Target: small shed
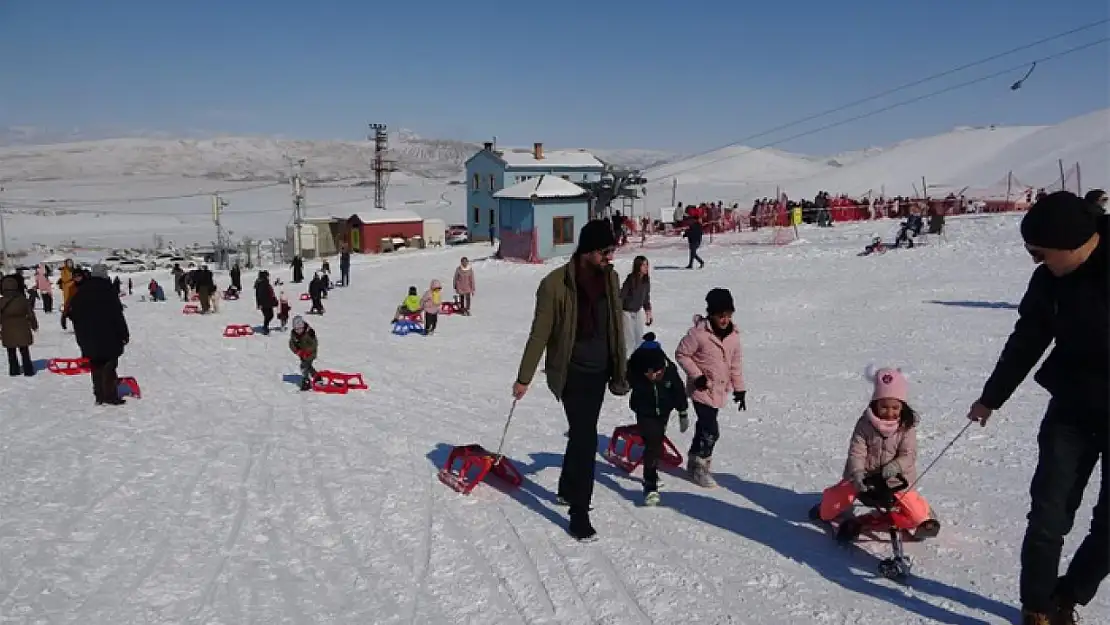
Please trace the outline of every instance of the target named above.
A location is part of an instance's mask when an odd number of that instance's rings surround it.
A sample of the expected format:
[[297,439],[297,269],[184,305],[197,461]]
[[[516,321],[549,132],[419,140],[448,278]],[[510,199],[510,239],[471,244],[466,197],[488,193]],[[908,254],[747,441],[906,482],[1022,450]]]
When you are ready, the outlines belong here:
[[498,237],[501,242],[500,252],[502,257],[540,263],[549,258],[572,253],[576,247],[578,231],[588,220],[588,194],[585,189],[556,175],[544,174],[493,193],[498,203]]
[[316,226],[316,253],[321,257],[333,255],[338,252],[338,244],[343,240],[342,235],[346,220],[341,217],[329,216],[327,217],[308,217],[303,220],[305,224],[310,224]]
[[362,253],[378,253],[382,251],[380,245],[382,239],[397,238],[407,240],[411,237],[423,236],[423,218],[413,212],[401,210],[382,210],[353,214],[347,221],[347,242],[351,250]]

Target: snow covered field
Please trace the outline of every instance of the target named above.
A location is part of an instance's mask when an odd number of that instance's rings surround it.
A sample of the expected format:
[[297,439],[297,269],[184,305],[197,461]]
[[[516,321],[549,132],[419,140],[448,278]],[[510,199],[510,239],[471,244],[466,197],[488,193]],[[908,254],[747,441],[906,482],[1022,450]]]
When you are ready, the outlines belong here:
[[[1031,264],[1019,241],[1016,217],[953,218],[947,242],[863,259],[856,256],[873,231],[887,232],[895,222],[802,229],[803,241],[786,247],[729,246],[726,236],[705,248],[706,269],[686,272],[683,248],[652,247],[656,333],[671,352],[711,286],[732,289],[745,347],[749,411],[724,413],[714,466],[721,488],[705,492],[672,474],[659,509],[639,508],[639,472],[630,477],[598,457],[594,521],[602,540],[582,546],[564,534],[565,512],[553,503],[565,432],[563,413],[539,379],[517,408],[505,450],[526,476],[518,491],[486,482],[466,498],[444,487],[434,475],[452,444],[498,444],[539,278],[551,268],[477,260],[473,318],[443,317],[436,337],[392,336],[387,321],[409,284],[424,289],[433,277],[447,281],[462,253],[478,259],[490,249],[478,246],[358,260],[351,287],[332,292],[324,318],[309,318],[321,338],[320,367],[365,373],[371,389],[341,397],[299,392],[289,380],[297,371],[284,334],[225,340],[220,333],[227,323],[259,323],[251,298],[229,303],[211,317],[181,316],[179,303],[126,302],[132,338],[119,373],[138,376],[145,396],[117,409],[93,407],[88,376],[0,380],[0,623],[133,624],[194,623],[505,623],[713,623],[1008,623],[1017,618],[1017,563],[1045,394],[1029,380],[987,429],[972,428],[920,484],[945,526],[937,540],[908,546],[917,574],[908,588],[877,577],[874,553],[885,554],[885,544],[840,548],[805,518],[819,491],[840,476],[851,430],[870,392],[861,372],[870,361],[903,366],[911,377],[911,402],[922,414],[919,471],[959,430],[1012,325]],[[32,354],[37,360],[78,355],[73,337],[59,329],[56,316],[44,316]],[[615,426],[630,421],[626,399],[608,397],[599,428],[599,450]],[[1104,588],[1083,622],[1110,623],[1110,596]],[[1090,503],[1081,509],[1067,554],[1089,524]],[[691,434],[669,433],[684,455]],[[617,256],[623,275],[637,249]]]

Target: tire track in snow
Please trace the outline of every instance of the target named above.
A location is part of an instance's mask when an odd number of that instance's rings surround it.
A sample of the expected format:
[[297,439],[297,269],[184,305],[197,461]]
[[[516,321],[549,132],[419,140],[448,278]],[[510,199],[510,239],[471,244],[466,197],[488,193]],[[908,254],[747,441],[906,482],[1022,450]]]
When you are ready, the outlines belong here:
[[409,453],[411,471],[416,481],[422,483],[422,497],[424,501],[424,530],[420,553],[417,559],[418,565],[414,571],[413,584],[413,598],[408,619],[411,625],[416,625],[421,599],[426,589],[428,576],[431,564],[433,524],[434,520],[434,505],[435,501],[432,489],[434,485],[427,479],[419,480],[420,472],[417,462],[417,455],[414,450],[410,438],[407,444]]
[[[539,570],[538,566],[528,550],[527,546],[516,526],[500,505],[493,507],[498,511],[512,535],[507,541],[526,564],[525,568],[536,586],[542,591],[542,597],[543,607],[547,613],[554,617],[556,612],[553,600]],[[509,534],[505,534],[507,539]]]

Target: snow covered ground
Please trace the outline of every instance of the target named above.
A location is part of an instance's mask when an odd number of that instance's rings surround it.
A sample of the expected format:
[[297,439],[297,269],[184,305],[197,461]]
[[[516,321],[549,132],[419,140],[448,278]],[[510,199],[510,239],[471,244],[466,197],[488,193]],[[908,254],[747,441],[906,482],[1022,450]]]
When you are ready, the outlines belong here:
[[[509,392],[529,325],[534,285],[551,268],[480,260],[489,248],[479,246],[357,259],[350,288],[333,291],[323,318],[310,317],[321,339],[320,366],[365,373],[371,389],[340,397],[297,391],[285,334],[225,339],[224,325],[260,321],[249,297],[207,317],[181,316],[181,304],[126,301],[132,337],[120,374],[138,376],[144,396],[116,409],[93,407],[87,376],[0,380],[0,623],[132,624],[195,623],[574,623],[869,623],[1005,623],[1017,618],[1017,564],[1045,394],[1028,381],[987,429],[972,428],[920,485],[946,526],[935,541],[908,546],[917,574],[908,588],[877,577],[875,554],[886,553],[882,543],[842,548],[806,520],[806,511],[842,469],[849,436],[870,392],[861,372],[870,361],[904,366],[912,380],[911,403],[922,412],[920,471],[956,433],[1007,336],[1032,265],[1019,243],[1016,217],[952,219],[947,242],[863,259],[856,256],[872,231],[893,228],[893,222],[802,229],[803,241],[784,247],[738,246],[719,236],[705,251],[706,269],[687,272],[681,247],[652,245],[656,333],[671,351],[712,286],[732,288],[745,346],[749,411],[724,413],[714,467],[721,488],[701,491],[676,474],[667,479],[662,508],[639,508],[639,472],[630,477],[598,457],[594,520],[602,540],[582,546],[564,534],[564,512],[553,503],[566,427],[561,411],[539,377],[516,411],[505,450],[527,478],[517,491],[490,481],[464,498],[439,483],[435,473],[452,445],[478,442],[495,447],[510,406]],[[435,337],[393,336],[387,320],[408,286],[446,279],[463,253],[477,259],[475,316],[443,318]],[[33,353],[36,359],[77,356],[74,339],[45,314]],[[600,420],[599,450],[614,427],[630,421],[626,400],[608,397]],[[1086,623],[1110,623],[1110,595],[1105,591],[1085,612]],[[1091,519],[1087,503],[1067,547],[1069,554]],[[617,268],[626,273],[636,249],[620,253]],[[670,435],[684,454],[690,433]]]

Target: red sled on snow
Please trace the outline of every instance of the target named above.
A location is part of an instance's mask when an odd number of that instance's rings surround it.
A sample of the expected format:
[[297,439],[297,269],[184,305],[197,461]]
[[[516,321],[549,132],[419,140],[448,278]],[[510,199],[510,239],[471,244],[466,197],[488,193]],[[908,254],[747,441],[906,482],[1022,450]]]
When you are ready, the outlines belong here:
[[195,304],[186,304],[182,310],[182,314],[188,315],[193,314],[200,314],[200,309],[199,305]]
[[440,314],[446,315],[450,315],[457,314],[460,309],[458,302],[451,301],[453,302],[445,302],[441,303],[440,310]]
[[300,301],[307,301],[311,300],[311,298],[310,294],[306,293],[302,293],[299,297]]
[[91,373],[91,367],[87,358],[55,358],[49,360],[47,364],[47,369],[53,373],[63,375],[77,375]]
[[251,336],[255,333],[250,325],[242,324],[232,324],[227,326],[224,331],[223,336],[229,338],[244,337]]
[[200,298],[199,293],[193,293],[190,297],[190,301],[195,302],[199,302]]
[[[629,473],[633,472],[642,462],[642,452],[644,441],[636,424],[615,427],[604,456],[611,463]],[[681,467],[683,462],[683,457],[671,441],[664,435],[663,444],[663,452],[660,462],[671,467]],[[633,452],[636,447],[641,451],[633,459]]]
[[125,395],[140,399],[142,398],[141,388],[134,377],[127,376],[118,378],[118,382],[119,386],[124,388],[127,391]]
[[440,480],[461,494],[467,495],[491,472],[513,487],[519,487],[523,480],[522,476],[513,464],[501,453],[516,404],[515,400],[508,416],[497,451],[492,453],[479,444],[475,444],[453,447],[444,466],[438,474]]
[[361,373],[347,373],[325,370],[320,370],[312,381],[312,390],[323,393],[332,394],[346,394],[351,390],[367,390],[368,386]]

